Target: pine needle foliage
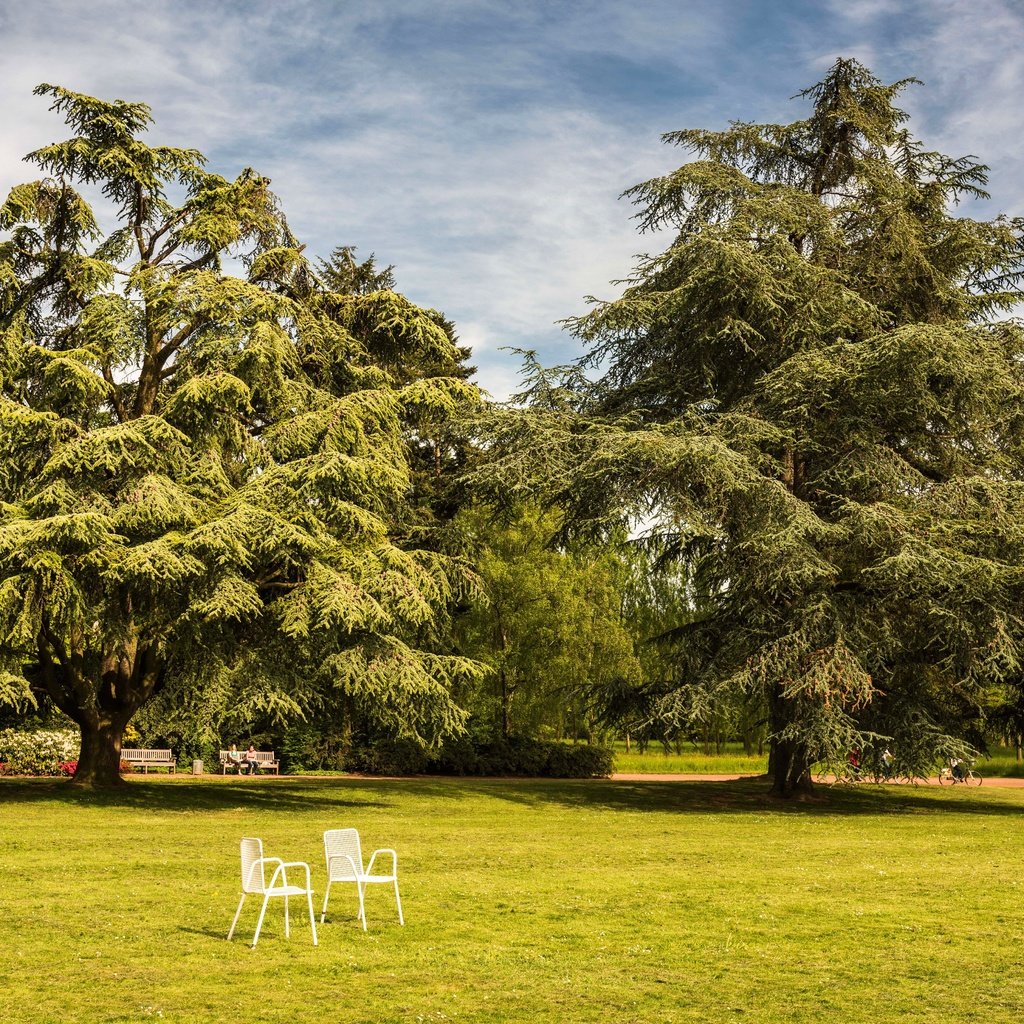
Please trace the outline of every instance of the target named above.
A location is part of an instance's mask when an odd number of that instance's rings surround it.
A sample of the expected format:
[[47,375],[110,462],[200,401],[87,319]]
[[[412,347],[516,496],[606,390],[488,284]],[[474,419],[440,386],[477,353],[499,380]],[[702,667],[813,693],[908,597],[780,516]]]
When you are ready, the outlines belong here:
[[[67,121],[73,137],[30,154],[42,177],[12,189],[0,213],[0,697],[11,703],[46,693],[83,730],[78,782],[115,784],[121,737],[130,718],[158,692],[206,719],[212,731],[226,711],[286,720],[344,694],[395,732],[429,742],[461,728],[462,715],[449,696],[453,682],[477,671],[470,661],[435,654],[431,641],[447,608],[467,584],[466,569],[454,561],[403,542],[414,526],[407,420],[419,408],[439,421],[477,398],[461,374],[413,381],[392,374],[366,343],[416,359],[454,362],[454,348],[436,313],[420,309],[392,290],[387,274],[371,287],[335,290],[336,281],[306,260],[265,178],[248,169],[231,181],[207,170],[201,153],[144,142],[152,117],[144,104],[100,100],[46,84],[37,89]],[[101,231],[89,195],[117,211],[114,230]],[[245,267],[243,277],[226,271],[227,259]]]
[[[661,705],[663,715],[702,715],[736,692],[762,701],[772,737],[770,772],[778,795],[806,792],[813,762],[844,763],[848,751],[893,744],[910,771],[974,737],[985,685],[1020,672],[1024,492],[1021,483],[1024,331],[1008,315],[1021,299],[1024,224],[1002,216],[986,222],[955,214],[960,200],[985,196],[986,169],[977,159],[932,153],[910,134],[896,99],[911,80],[885,85],[854,60],[838,60],[821,82],[801,94],[810,114],[789,125],[734,123],[723,131],[685,130],[664,136],[694,156],[679,169],[629,189],[642,229],[669,232],[667,249],[641,259],[620,296],[567,323],[588,349],[579,366],[549,372],[528,359],[530,414],[508,412],[496,427],[494,446],[504,454],[488,477],[497,492],[521,479],[520,493],[541,485],[564,510],[566,532],[601,536],[630,517],[645,517],[664,563],[683,563],[688,578],[701,580],[701,602],[674,633],[678,683]],[[583,372],[596,366],[601,379],[589,384]]]

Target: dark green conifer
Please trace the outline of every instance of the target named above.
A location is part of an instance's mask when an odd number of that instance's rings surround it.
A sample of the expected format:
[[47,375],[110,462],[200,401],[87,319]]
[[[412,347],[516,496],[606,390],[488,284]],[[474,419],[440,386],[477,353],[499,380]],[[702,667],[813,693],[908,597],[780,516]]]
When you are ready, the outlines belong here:
[[664,137],[696,157],[676,170],[630,189],[642,228],[669,232],[665,251],[642,259],[619,297],[568,323],[603,376],[594,387],[535,369],[531,387],[545,411],[506,417],[501,435],[509,453],[490,475],[505,488],[525,474],[552,483],[569,531],[599,533],[628,516],[647,519],[666,559],[683,560],[702,586],[701,611],[677,629],[677,690],[662,703],[663,713],[699,714],[723,693],[741,691],[762,701],[770,722],[772,783],[780,796],[807,790],[814,762],[841,763],[852,748],[869,751],[886,736],[907,768],[918,769],[972,735],[982,687],[1020,665],[1022,532],[1021,461],[1024,333],[1006,314],[1020,301],[1024,258],[1020,220],[980,221],[953,213],[960,199],[985,196],[986,168],[971,157],[952,158],[929,150],[911,135],[895,100],[910,80],[885,85],[853,60],[838,60],[823,81],[800,95],[811,105],[807,118],[787,125],[735,123],[723,131],[685,130]]

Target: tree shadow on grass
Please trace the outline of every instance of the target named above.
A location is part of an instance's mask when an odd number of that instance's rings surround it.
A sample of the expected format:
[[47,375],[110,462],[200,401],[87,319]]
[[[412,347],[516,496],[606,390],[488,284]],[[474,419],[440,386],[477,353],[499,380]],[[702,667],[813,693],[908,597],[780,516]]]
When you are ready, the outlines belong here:
[[231,783],[187,779],[155,781],[132,780],[115,790],[80,790],[62,779],[0,779],[0,804],[62,803],[69,806],[147,809],[182,813],[235,810],[242,806],[259,811],[336,811],[391,807],[404,796],[448,802],[483,796],[535,809],[547,805],[584,809],[685,814],[780,814],[811,817],[956,813],[999,816],[1021,813],[1021,800],[1010,795],[1015,791],[953,790],[924,786],[818,786],[812,799],[800,802],[771,798],[765,779],[747,778],[729,781],[687,781],[683,782],[450,777],[424,776],[412,778],[330,777],[283,777]]
[[335,811],[348,808],[387,808],[394,803],[387,796],[383,781],[350,789],[322,784],[325,780],[283,777],[250,782],[241,781],[237,784],[189,780],[157,782],[133,779],[114,789],[86,789],[73,786],[66,780],[40,779],[0,779],[0,804],[58,803],[69,806],[143,809],[185,813],[234,810],[241,806],[258,811]]
[[462,795],[483,795],[533,808],[547,804],[586,809],[668,813],[782,814],[803,817],[824,817],[862,815],[897,815],[954,813],[1001,816],[1021,814],[1022,800],[1011,795],[1014,791],[951,790],[925,786],[818,786],[809,800],[781,800],[770,796],[765,778],[748,778],[726,781],[646,782],[596,779],[582,780],[495,778],[476,779],[426,777],[408,781],[421,796],[431,794],[448,799]]

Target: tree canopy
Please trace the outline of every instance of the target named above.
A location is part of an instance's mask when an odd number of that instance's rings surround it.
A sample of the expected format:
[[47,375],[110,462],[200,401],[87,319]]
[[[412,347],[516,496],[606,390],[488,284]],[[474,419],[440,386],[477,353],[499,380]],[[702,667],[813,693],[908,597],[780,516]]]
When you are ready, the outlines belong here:
[[439,652],[430,638],[467,579],[463,564],[416,544],[407,424],[441,422],[477,397],[464,375],[397,373],[397,364],[453,366],[459,359],[441,316],[412,304],[370,273],[347,285],[306,259],[265,179],[248,168],[232,181],[208,170],[200,152],[145,142],[152,118],[145,104],[103,101],[45,84],[37,89],[65,117],[73,137],[30,153],[42,177],[12,189],[0,214],[0,696],[10,703],[43,691],[83,729],[78,781],[116,782],[120,739],[130,717],[162,687],[177,687],[182,702],[249,705],[280,716],[302,714],[327,692],[341,692],[396,731],[429,740],[459,728],[463,715],[450,698],[451,681],[476,669],[471,662]]
[[1022,541],[1022,329],[1008,314],[1021,298],[1024,250],[1019,219],[977,220],[954,213],[959,201],[985,195],[986,168],[975,159],[933,153],[912,136],[896,100],[910,80],[885,85],[853,60],[838,60],[821,82],[800,94],[808,115],[790,124],[734,123],[724,130],[682,130],[664,137],[695,157],[677,169],[629,189],[642,229],[668,232],[667,248],[640,260],[620,296],[567,323],[588,350],[578,365],[553,371],[530,367],[531,412],[507,411],[494,427],[494,449],[503,453],[481,476],[497,494],[541,493],[564,510],[564,533],[598,537],[640,518],[665,565],[682,563],[702,594],[674,632],[677,682],[661,704],[662,714],[698,714],[739,692],[761,701],[770,726],[772,783],[780,796],[807,790],[813,762],[844,762],[847,752],[895,742],[899,757],[917,769],[973,737],[985,684],[1020,671]]
[[613,548],[556,550],[548,543],[556,527],[551,517],[540,514],[536,508],[523,507],[507,522],[497,521],[482,507],[462,511],[458,523],[467,543],[469,556],[481,580],[482,596],[457,619],[455,633],[459,648],[491,669],[488,675],[464,698],[463,705],[474,714],[478,731],[488,738],[531,737],[543,732],[560,739],[595,734],[609,693],[637,683],[640,668],[622,608],[625,569]]

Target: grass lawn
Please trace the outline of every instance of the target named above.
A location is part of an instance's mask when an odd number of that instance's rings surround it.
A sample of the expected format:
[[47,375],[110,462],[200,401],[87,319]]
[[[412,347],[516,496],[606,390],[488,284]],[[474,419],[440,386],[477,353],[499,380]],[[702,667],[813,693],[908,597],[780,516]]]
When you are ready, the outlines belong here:
[[[638,752],[635,745],[628,754],[622,742],[614,744],[615,756],[614,772],[627,774],[763,774],[767,767],[767,756],[746,756],[740,743],[729,743],[721,754],[705,754],[696,748],[684,749],[682,753],[665,753],[660,745],[651,744],[645,753]],[[986,755],[979,758],[976,767],[983,777],[1024,777],[1024,764],[1017,763],[1014,749],[993,746]]]
[[[828,791],[827,802],[784,807],[767,801],[761,783],[636,783],[499,780],[201,779],[133,779],[123,793],[95,799],[54,781],[0,780],[0,1014],[3,1024],[162,1021],[220,1024],[316,1022],[721,1022],[1010,1022],[1024,1005],[1023,790],[868,787]],[[238,897],[238,838],[261,835],[269,853],[311,862],[316,890],[323,894],[322,830],[357,825],[367,846],[397,847],[407,927],[399,927],[386,886],[368,892],[369,934],[357,927],[352,887],[336,888],[318,949],[311,946],[305,915],[295,914],[291,941],[284,940],[282,910],[274,901],[256,951],[248,948],[259,904],[250,896],[234,943],[224,941]]]
[[721,754],[706,754],[697,748],[684,747],[681,753],[671,752],[665,753],[660,744],[650,744],[646,751],[641,753],[634,744],[628,753],[623,743],[617,741],[614,745],[615,759],[614,772],[628,774],[760,774],[765,772],[767,767],[767,755],[745,755],[741,744],[727,744]]

